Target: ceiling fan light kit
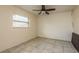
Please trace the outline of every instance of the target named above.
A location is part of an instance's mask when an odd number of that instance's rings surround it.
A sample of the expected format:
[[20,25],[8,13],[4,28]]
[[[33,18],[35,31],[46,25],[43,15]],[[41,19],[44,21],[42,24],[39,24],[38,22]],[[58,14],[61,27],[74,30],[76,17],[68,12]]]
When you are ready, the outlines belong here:
[[49,11],[55,11],[56,9],[55,8],[47,9],[46,9],[45,5],[42,5],[42,6],[41,10],[32,10],[35,11],[41,11],[37,14],[42,15],[40,14],[45,14],[49,15]]

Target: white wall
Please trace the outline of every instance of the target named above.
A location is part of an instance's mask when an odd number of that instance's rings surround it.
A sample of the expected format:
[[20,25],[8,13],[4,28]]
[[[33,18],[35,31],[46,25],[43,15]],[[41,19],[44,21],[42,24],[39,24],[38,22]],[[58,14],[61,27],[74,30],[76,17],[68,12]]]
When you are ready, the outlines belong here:
[[73,32],[77,33],[78,35],[79,33],[79,6],[77,6],[73,11],[72,15],[73,17]]
[[38,20],[38,36],[43,37],[51,38],[56,39],[64,40],[69,41],[71,41],[72,31],[72,19],[71,12],[60,12],[58,13],[54,13],[51,15],[46,15],[48,16],[44,15],[46,16],[40,16]]
[[[21,43],[29,40],[33,38],[37,37],[37,30],[38,32],[38,36],[50,38],[64,40],[70,41],[71,40],[72,26],[72,21],[71,12],[53,13],[55,14],[44,16],[40,16],[37,23],[37,16],[33,15],[30,13],[26,11],[21,9],[14,6],[0,6],[0,25],[1,23],[0,28],[0,51],[2,51],[6,49],[10,48],[17,45]],[[16,14],[21,15],[27,17],[28,15],[30,22],[30,27],[28,28],[13,28],[12,25],[12,15],[13,15]],[[38,26],[38,31],[37,29]]]
[[[36,19],[37,21],[36,17],[37,16],[35,16],[30,13],[18,8],[14,6],[0,6],[0,51],[2,51],[6,49],[10,48],[17,45],[21,43],[29,40],[36,37],[37,36],[36,31]],[[13,28],[12,25],[12,16],[16,14],[19,15],[21,15],[27,17],[28,17],[30,22],[29,23],[30,26],[27,28]]]

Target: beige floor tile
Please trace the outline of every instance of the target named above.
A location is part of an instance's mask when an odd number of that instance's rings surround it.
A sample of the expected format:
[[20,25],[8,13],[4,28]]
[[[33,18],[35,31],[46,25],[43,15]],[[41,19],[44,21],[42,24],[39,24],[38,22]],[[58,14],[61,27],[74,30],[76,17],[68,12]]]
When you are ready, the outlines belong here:
[[55,44],[59,46],[64,46],[66,43],[66,41],[59,40],[61,41],[58,40],[57,39]]
[[71,42],[64,41],[60,40],[52,39],[44,38],[38,37],[40,38],[33,39],[29,41],[19,45],[15,47],[9,49],[3,52],[7,53],[11,53],[9,52],[14,53],[77,53],[76,49],[75,49],[71,43]]
[[63,47],[64,46],[55,46],[53,50],[54,53],[63,53],[64,52]]
[[65,45],[64,49],[64,53],[76,53],[78,51],[73,47],[74,48],[70,47],[66,47]]

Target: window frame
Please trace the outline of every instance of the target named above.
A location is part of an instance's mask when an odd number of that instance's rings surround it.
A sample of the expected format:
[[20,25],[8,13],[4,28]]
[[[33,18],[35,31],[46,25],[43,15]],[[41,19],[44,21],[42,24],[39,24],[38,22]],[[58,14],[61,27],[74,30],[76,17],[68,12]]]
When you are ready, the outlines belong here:
[[[19,16],[26,18],[27,18],[28,22],[27,21],[15,20],[14,17],[15,16],[17,15],[16,13],[16,15],[12,15],[12,27],[15,28],[28,28],[29,26],[29,18],[21,15],[18,15]],[[28,26],[22,26],[24,27],[20,26],[14,26],[13,22],[14,24],[14,22],[23,23],[24,23]]]

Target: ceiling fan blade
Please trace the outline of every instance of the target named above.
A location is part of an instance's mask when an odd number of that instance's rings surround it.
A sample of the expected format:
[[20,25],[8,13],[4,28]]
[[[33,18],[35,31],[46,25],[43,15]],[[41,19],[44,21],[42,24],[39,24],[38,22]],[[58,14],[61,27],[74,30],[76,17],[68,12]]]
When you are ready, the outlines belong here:
[[40,10],[32,10],[35,11],[42,11]]
[[54,8],[52,9],[46,9],[46,11],[55,11],[57,9]]
[[45,13],[49,15],[49,14],[46,10]]
[[39,15],[40,15],[42,11],[40,11]]

